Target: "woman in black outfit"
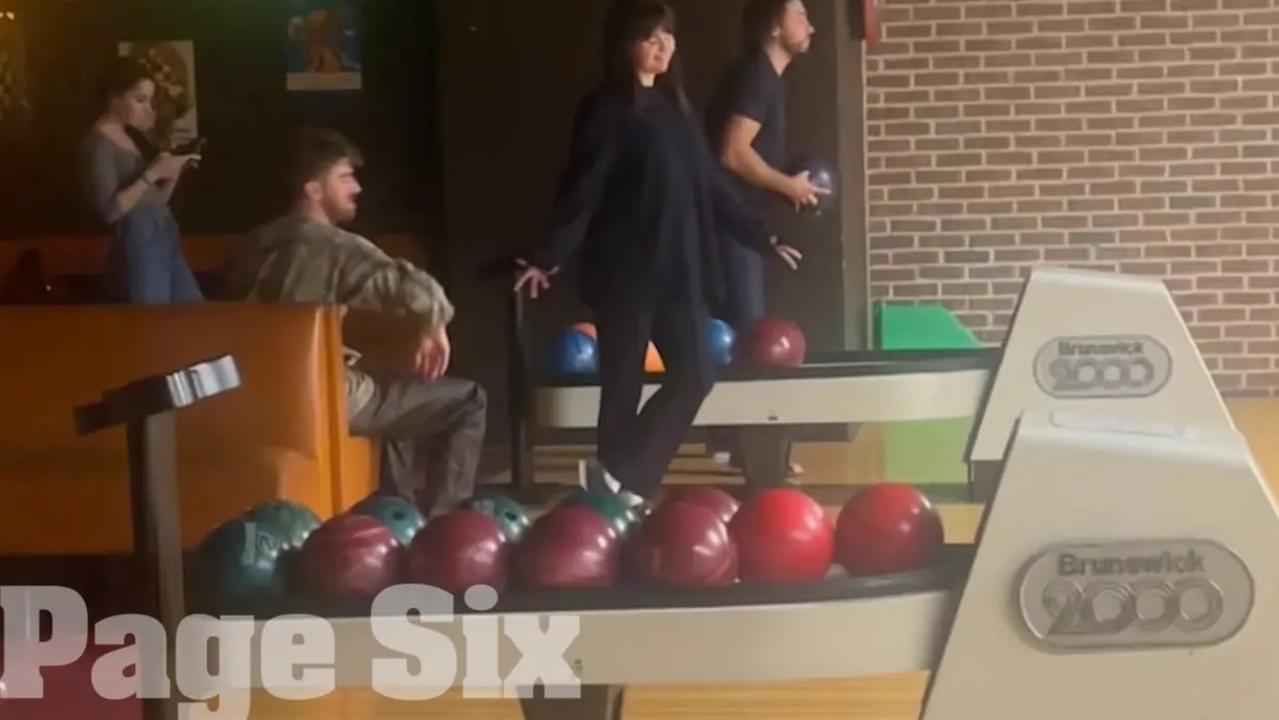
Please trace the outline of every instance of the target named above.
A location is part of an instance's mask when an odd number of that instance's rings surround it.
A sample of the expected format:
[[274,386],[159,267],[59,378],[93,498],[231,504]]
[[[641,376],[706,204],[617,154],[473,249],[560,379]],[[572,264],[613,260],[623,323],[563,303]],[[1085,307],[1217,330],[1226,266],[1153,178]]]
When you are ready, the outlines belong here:
[[[674,13],[662,0],[620,0],[611,12],[605,34],[606,80],[579,105],[570,155],[544,246],[525,263],[514,288],[517,293],[527,289],[535,299],[571,257],[582,298],[594,311],[598,337],[601,395],[598,432],[599,458],[584,467],[587,488],[625,492],[632,502],[640,502],[658,487],[715,379],[707,341],[708,307],[723,294],[716,235],[720,227],[760,252],[776,256],[795,269],[800,253],[771,237],[761,221],[742,204],[713,158],[683,90],[675,54]],[[651,340],[662,356],[667,370],[661,389],[637,412],[643,384],[645,353]]]

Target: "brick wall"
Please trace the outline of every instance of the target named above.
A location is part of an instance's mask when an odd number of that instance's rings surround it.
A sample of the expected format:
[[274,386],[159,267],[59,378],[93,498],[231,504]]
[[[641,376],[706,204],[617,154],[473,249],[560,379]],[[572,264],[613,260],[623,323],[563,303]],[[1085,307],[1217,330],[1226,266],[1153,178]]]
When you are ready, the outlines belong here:
[[1224,393],[1279,391],[1279,42],[1279,0],[881,0],[885,38],[866,60],[871,297],[905,301],[942,301],[987,342],[1002,339],[1021,279],[1032,265],[1044,263],[1161,276],[1172,291]]

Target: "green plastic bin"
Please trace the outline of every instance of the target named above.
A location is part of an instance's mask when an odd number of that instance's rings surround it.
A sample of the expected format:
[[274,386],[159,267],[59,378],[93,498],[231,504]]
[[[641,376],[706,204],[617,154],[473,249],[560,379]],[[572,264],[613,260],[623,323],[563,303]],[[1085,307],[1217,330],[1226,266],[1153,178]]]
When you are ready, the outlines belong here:
[[[886,479],[918,485],[962,485],[968,482],[964,454],[974,418],[962,418],[892,423],[885,426],[883,456]],[[983,344],[947,308],[939,304],[905,304],[880,301],[873,306],[874,345],[877,350],[939,350],[980,348]]]

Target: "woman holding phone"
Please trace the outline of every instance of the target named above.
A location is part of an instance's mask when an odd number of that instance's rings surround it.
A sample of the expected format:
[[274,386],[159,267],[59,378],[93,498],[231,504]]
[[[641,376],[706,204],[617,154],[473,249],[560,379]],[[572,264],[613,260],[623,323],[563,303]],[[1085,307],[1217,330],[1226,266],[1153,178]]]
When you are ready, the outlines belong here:
[[155,116],[152,102],[157,86],[143,65],[132,58],[118,58],[109,69],[101,101],[103,110],[86,138],[84,149],[84,169],[89,205],[96,219],[111,230],[106,272],[107,290],[112,300],[127,303],[150,304],[192,303],[205,299],[182,252],[179,228],[168,204],[185,169],[201,160],[196,151],[179,155],[155,150],[145,135],[154,126]]
[[[656,491],[714,381],[714,369],[706,339],[711,305],[724,294],[717,250],[719,228],[758,252],[796,266],[800,254],[771,236],[760,219],[742,203],[715,161],[684,93],[676,54],[675,19],[671,7],[659,0],[622,0],[614,5],[605,32],[606,79],[579,106],[569,158],[544,246],[524,263],[514,289],[536,296],[572,257],[583,300],[593,308],[598,341],[601,393],[598,433],[600,455],[583,466],[584,483],[589,490],[618,492],[637,505]],[[646,350],[652,340],[667,366],[661,387],[640,410]]]

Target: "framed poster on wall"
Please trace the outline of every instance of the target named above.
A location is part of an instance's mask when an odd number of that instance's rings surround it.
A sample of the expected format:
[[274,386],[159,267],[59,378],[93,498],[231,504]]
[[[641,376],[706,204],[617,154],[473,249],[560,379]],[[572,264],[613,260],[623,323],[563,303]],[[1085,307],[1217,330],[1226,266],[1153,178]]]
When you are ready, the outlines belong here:
[[362,88],[362,30],[357,0],[290,0],[287,27],[287,69],[286,88],[292,92],[341,91],[356,91]]
[[155,139],[163,147],[180,145],[199,136],[194,43],[188,40],[163,40],[159,41],[135,41],[118,43],[120,56],[133,56],[147,67],[156,82],[156,93],[153,103],[156,113]]
[[0,9],[0,139],[16,136],[20,128],[25,126],[30,114],[30,103],[27,84],[26,49],[22,24],[16,11]]

